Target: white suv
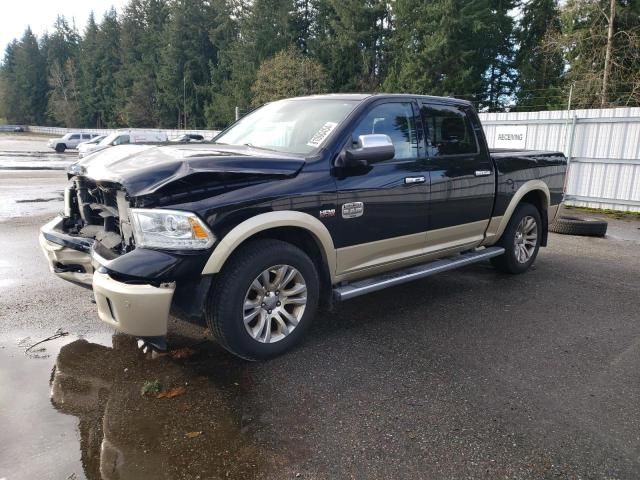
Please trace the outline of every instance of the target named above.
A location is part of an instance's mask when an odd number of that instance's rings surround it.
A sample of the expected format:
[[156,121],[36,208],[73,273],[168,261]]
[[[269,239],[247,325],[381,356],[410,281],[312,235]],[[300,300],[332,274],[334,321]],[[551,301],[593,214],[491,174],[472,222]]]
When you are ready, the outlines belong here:
[[48,144],[47,144],[49,148],[53,148],[56,152],[61,153],[68,149],[76,149],[79,144],[86,141],[90,140],[100,134],[94,133],[68,133],[60,138],[53,139],[49,139]]

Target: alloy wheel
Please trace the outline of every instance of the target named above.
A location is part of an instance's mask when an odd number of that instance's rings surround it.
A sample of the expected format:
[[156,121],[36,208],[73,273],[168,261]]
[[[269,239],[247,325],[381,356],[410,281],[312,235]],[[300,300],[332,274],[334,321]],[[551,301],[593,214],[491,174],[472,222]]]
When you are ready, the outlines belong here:
[[253,339],[262,343],[275,343],[285,338],[296,328],[303,316],[307,300],[307,286],[303,276],[297,269],[289,265],[276,265],[266,269],[254,279],[245,296],[243,308],[243,319],[246,330]]
[[535,252],[537,244],[538,232],[538,226],[535,218],[531,216],[525,216],[520,221],[516,230],[514,242],[514,250],[517,261],[522,264],[526,263],[531,259]]

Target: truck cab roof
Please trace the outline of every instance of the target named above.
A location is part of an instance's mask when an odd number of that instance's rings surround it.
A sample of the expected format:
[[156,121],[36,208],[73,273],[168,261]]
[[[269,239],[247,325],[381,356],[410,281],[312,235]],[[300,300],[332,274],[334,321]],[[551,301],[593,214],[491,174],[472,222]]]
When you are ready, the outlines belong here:
[[330,94],[324,94],[305,96],[291,98],[287,100],[304,100],[315,99],[322,100],[326,99],[337,100],[353,100],[358,101],[384,99],[384,98],[395,99],[416,99],[434,102],[457,104],[470,106],[473,104],[467,100],[451,97],[434,96],[398,93],[334,93]]

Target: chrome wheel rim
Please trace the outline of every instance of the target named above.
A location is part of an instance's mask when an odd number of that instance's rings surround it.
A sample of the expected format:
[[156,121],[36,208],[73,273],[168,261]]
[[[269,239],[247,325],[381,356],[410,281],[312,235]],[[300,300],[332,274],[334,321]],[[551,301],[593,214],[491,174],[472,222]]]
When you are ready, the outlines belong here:
[[287,337],[298,325],[304,313],[307,299],[307,287],[303,276],[298,270],[289,265],[276,265],[266,269],[254,279],[245,296],[243,308],[243,321],[246,330],[253,339],[262,343],[275,343]]
[[516,230],[514,245],[514,249],[516,258],[519,263],[527,263],[533,256],[537,245],[538,231],[537,223],[535,218],[531,216],[525,216],[520,222]]

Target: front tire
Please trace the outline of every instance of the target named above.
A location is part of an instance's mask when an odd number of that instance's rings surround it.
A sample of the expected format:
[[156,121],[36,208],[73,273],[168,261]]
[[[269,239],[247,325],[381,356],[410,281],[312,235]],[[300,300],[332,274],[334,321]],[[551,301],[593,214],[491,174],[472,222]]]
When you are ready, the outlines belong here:
[[317,311],[319,292],[318,274],[314,264],[304,252],[293,245],[279,240],[265,239],[251,241],[240,247],[228,262],[215,280],[205,314],[207,323],[220,344],[231,353],[248,360],[266,360],[280,355],[298,343],[311,323]]
[[495,245],[505,248],[505,254],[491,259],[492,264],[500,271],[512,274],[519,274],[528,270],[535,260],[539,250],[542,233],[542,225],[540,212],[533,204],[523,203],[517,207],[500,239]]
[[64,153],[64,152],[66,149],[66,145],[64,144],[57,144],[55,148],[55,151],[58,153]]

